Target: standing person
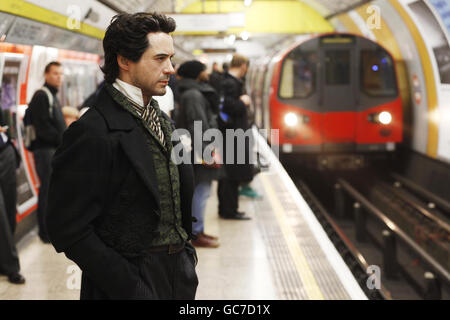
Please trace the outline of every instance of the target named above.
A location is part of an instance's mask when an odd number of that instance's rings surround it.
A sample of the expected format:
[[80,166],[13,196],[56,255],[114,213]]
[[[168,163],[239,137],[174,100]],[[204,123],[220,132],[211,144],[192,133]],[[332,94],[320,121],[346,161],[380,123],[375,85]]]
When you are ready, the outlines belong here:
[[[239,189],[239,196],[245,196],[251,198],[262,198],[262,196],[255,190],[251,187],[251,181],[252,181],[254,176],[258,173],[257,168],[252,166],[247,169],[252,170],[251,179],[252,180],[247,181],[242,181],[241,185]],[[254,125],[255,121],[254,122],[255,113],[252,105],[251,103],[247,110],[248,120],[248,127],[252,127]],[[245,85],[242,93],[247,94],[247,90]],[[245,84],[246,82],[246,77],[244,76],[241,81]],[[250,148],[253,149],[253,145],[250,145]]]
[[222,65],[222,71],[223,75],[229,72],[229,70],[230,64],[226,62],[225,61]]
[[221,83],[223,79],[223,75],[224,74],[220,73],[219,68],[217,62],[214,62],[212,66],[212,71],[210,75],[209,76],[209,81],[210,85],[214,88],[219,95],[222,93],[221,84]]
[[[219,124],[223,133],[226,138],[226,129],[242,129],[245,131],[249,128],[247,110],[250,104],[250,97],[244,93],[244,84],[242,80],[247,73],[249,61],[245,56],[235,54],[232,59],[229,70],[225,75],[222,83],[223,101],[223,106],[221,110],[221,115],[225,114],[226,120],[222,115],[220,118]],[[226,176],[219,181],[218,189],[219,207],[219,216],[224,219],[245,220],[251,219],[243,213],[238,211],[239,186],[242,181],[250,181],[253,176],[253,165],[247,161],[243,164],[238,164],[237,158],[239,157],[238,152],[244,152],[247,156],[250,152],[250,145],[247,139],[243,148],[238,148],[236,137],[233,144],[234,148],[234,159],[233,163],[227,163],[227,146],[229,142],[224,143],[224,166]]]
[[[177,74],[183,78],[179,81],[180,101],[180,107],[177,122],[177,128],[187,129],[191,137],[192,150],[194,147],[194,121],[201,122],[201,132],[195,132],[203,134],[207,129],[218,129],[217,118],[217,107],[219,103],[219,97],[213,88],[207,83],[208,79],[208,75],[204,64],[195,60],[184,62],[180,67]],[[193,223],[193,233],[197,238],[191,242],[194,246],[215,248],[219,246],[217,237],[209,235],[204,232],[204,221],[206,202],[210,195],[212,181],[218,179],[218,168],[198,162],[194,162],[194,168],[195,186],[193,198],[192,209],[193,216],[197,221]],[[193,150],[193,158],[199,159],[203,159],[203,154],[209,142],[202,141],[202,146],[201,150]]]
[[32,149],[34,156],[36,170],[40,180],[37,215],[38,216],[39,236],[44,243],[49,243],[49,239],[46,224],[48,188],[51,171],[51,161],[56,149],[61,144],[63,132],[66,128],[66,124],[62,113],[61,106],[57,97],[57,93],[62,84],[63,74],[62,66],[59,62],[53,61],[46,65],[44,73],[45,83],[42,89],[35,92],[29,105],[31,113],[31,121],[35,129],[36,139],[33,143]]
[[162,112],[153,96],[165,94],[170,74],[174,73],[171,60],[174,54],[173,40],[171,34],[177,26],[172,18],[156,13],[123,14],[115,15],[106,31],[103,43],[106,64],[101,68],[105,75],[105,83],[89,110],[66,131],[62,144],[54,156],[52,177],[50,183],[48,224],[50,237],[56,250],[75,262],[82,269],[81,299],[194,299],[198,281],[195,269],[196,259],[195,250],[190,243],[192,224],[191,208],[192,204],[193,177],[192,166],[188,164],[175,165],[171,158],[173,146],[171,139],[173,128],[170,119]]
[[74,122],[78,120],[80,116],[80,113],[78,109],[74,107],[70,106],[64,106],[63,108],[62,106],[62,111],[66,126],[68,127]]
[[16,202],[17,198],[16,179],[16,169],[20,164],[17,152],[9,137],[7,127],[4,122],[2,110],[0,108],[0,273],[8,275],[8,281],[14,284],[21,284],[25,283],[25,279],[20,273],[20,266],[17,251],[14,240],[14,233],[16,225]]

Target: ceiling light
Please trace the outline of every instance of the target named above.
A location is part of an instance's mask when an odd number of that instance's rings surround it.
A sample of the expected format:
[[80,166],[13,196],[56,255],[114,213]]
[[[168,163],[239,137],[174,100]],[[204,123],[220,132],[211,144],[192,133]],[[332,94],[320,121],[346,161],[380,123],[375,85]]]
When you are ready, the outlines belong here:
[[236,36],[233,34],[229,35],[228,37],[224,38],[224,42],[229,45],[233,45],[236,39]]
[[240,35],[241,39],[245,41],[249,39],[250,35],[250,33],[246,31],[242,31]]

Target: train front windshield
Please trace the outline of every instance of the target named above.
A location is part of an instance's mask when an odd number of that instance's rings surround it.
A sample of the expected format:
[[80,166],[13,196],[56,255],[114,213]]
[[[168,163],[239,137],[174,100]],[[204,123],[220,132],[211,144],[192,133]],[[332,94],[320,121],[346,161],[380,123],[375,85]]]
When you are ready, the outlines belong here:
[[383,50],[361,50],[361,62],[360,66],[361,76],[361,90],[365,93],[371,96],[384,97],[393,96],[397,96],[397,90],[395,74],[393,61],[389,54]]

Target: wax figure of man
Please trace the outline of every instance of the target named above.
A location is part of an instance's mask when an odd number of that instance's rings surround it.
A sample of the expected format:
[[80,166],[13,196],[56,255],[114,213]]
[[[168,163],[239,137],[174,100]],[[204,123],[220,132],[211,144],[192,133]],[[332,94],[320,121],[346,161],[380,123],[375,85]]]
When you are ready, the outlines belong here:
[[138,13],[116,15],[107,29],[103,42],[106,62],[102,68],[105,75],[105,83],[87,112],[67,130],[53,160],[53,173],[51,178],[49,196],[48,228],[51,241],[58,252],[63,252],[82,269],[81,299],[194,299],[198,281],[195,269],[196,259],[195,250],[190,243],[192,224],[191,210],[193,186],[193,173],[191,164],[175,165],[171,158],[171,152],[177,142],[171,142],[173,126],[167,115],[161,112],[153,96],[165,94],[169,76],[174,73],[171,62],[174,52],[173,40],[170,34],[176,28],[174,19],[157,13]]

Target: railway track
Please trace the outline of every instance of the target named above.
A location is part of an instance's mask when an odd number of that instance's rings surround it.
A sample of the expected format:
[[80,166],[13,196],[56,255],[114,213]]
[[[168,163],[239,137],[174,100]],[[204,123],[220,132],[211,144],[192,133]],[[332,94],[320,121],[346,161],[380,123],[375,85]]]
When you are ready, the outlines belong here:
[[[372,175],[368,178],[361,174],[357,179],[341,178],[338,174],[319,177],[309,174],[306,182],[297,177],[297,186],[313,210],[329,236],[370,299],[450,299],[449,251],[450,227],[441,203],[435,200],[431,201],[422,193],[420,198],[411,196],[411,189],[405,187],[404,179],[399,186],[397,177],[392,177],[392,181],[386,182],[386,175]],[[381,291],[368,290],[364,281],[367,281],[367,268],[371,265],[380,265],[384,285]],[[403,223],[398,218],[399,214],[409,223]],[[429,203],[436,203],[431,209]],[[309,183],[316,185],[310,188]],[[436,210],[442,213],[436,215]],[[331,195],[329,190],[334,190]]]
[[417,200],[422,202],[422,205],[427,207],[430,212],[437,216],[448,224],[450,224],[450,200],[442,198],[433,194],[414,182],[403,176],[397,173],[393,172],[390,175],[390,181],[395,187],[399,189],[409,193],[411,196],[415,196]]
[[372,188],[372,197],[378,205],[378,207],[383,209],[395,223],[399,226],[422,247],[426,250],[448,270],[450,270],[450,225],[439,216],[430,211],[427,207],[418,202],[403,190],[380,181],[377,185]]
[[333,219],[317,198],[303,181],[297,180],[296,185],[307,203],[318,219],[327,234],[343,258],[349,268],[354,275],[366,295],[372,300],[391,300],[392,298],[390,292],[382,285],[378,288],[372,289],[367,285],[370,275],[368,272],[370,266],[362,253],[357,248]]

